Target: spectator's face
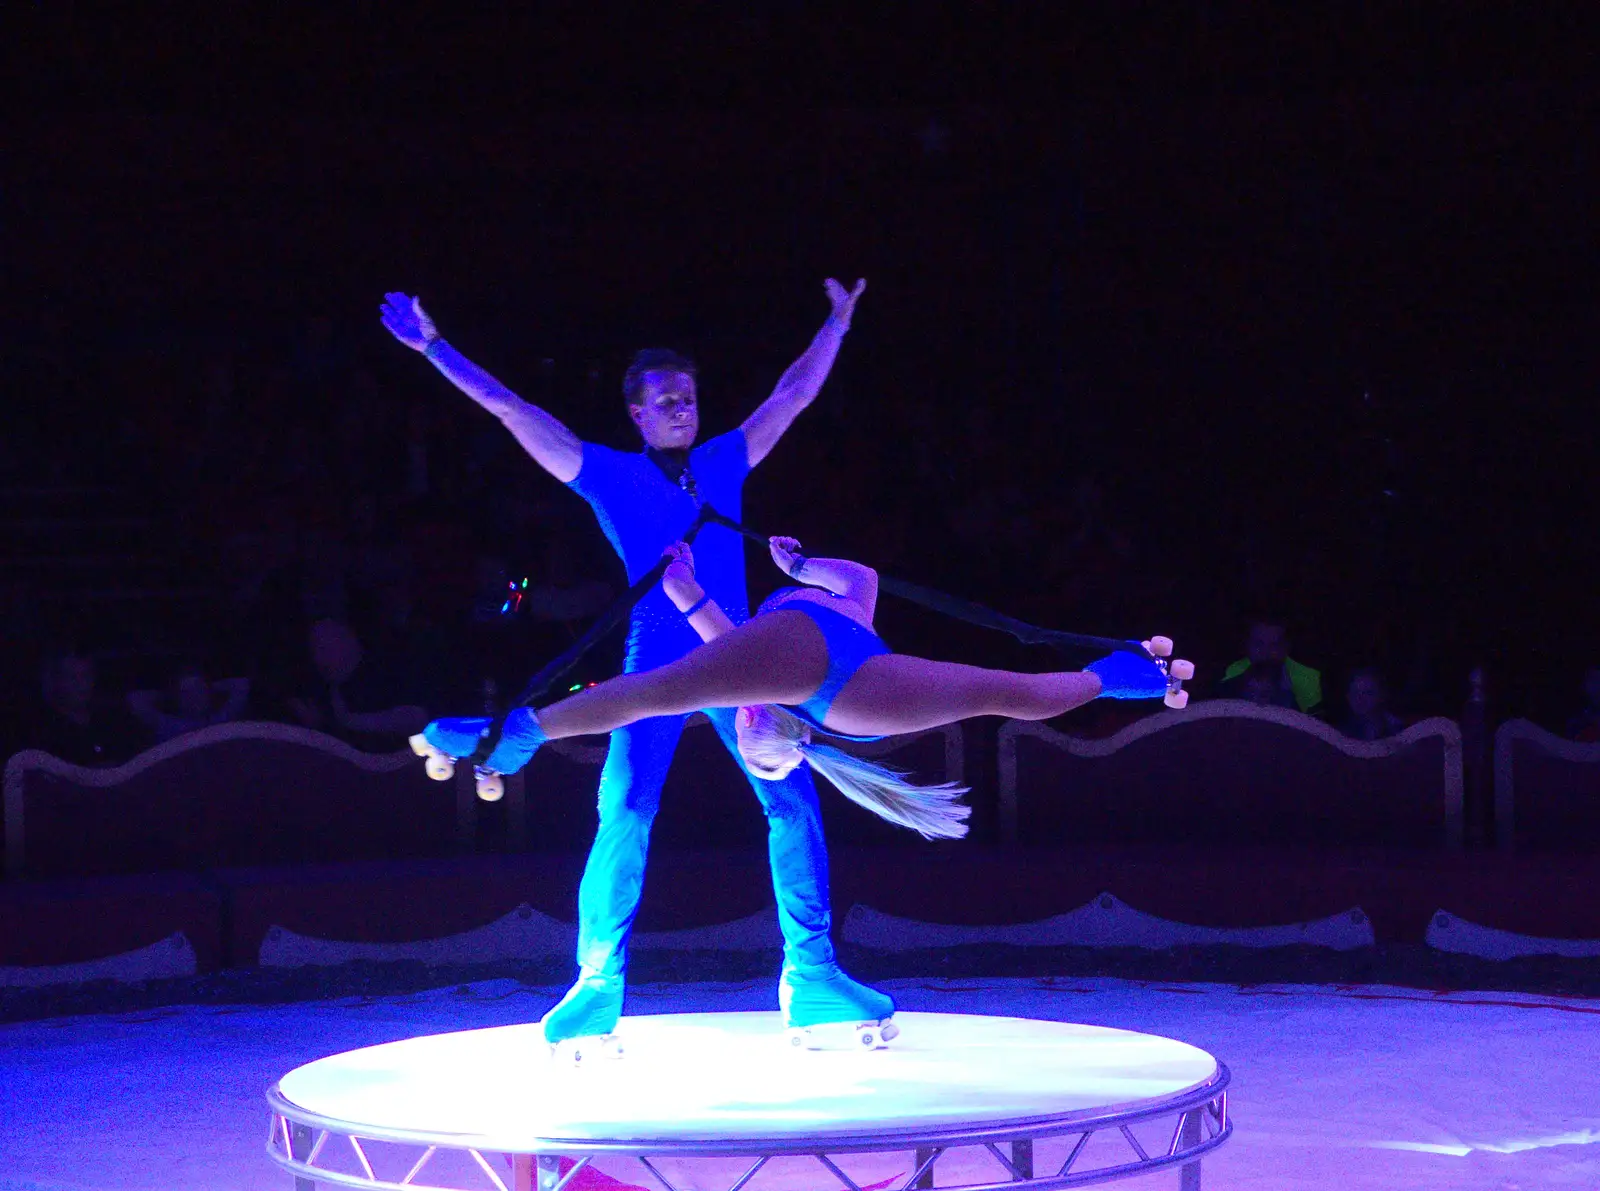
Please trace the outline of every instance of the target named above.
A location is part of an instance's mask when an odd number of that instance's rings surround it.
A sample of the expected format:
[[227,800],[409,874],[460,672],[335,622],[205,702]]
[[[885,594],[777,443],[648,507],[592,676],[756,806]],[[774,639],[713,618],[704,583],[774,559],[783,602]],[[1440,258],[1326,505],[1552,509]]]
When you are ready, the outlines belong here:
[[58,705],[66,708],[79,709],[87,708],[92,700],[96,681],[95,665],[92,659],[84,657],[68,657],[60,660],[56,666],[51,696]]
[[361,648],[353,631],[342,622],[333,620],[320,620],[313,625],[310,632],[310,650],[313,663],[323,680],[331,684],[343,683],[353,675],[361,659]]
[[1375,717],[1382,711],[1385,701],[1383,689],[1374,676],[1362,674],[1354,677],[1347,688],[1347,702],[1353,715],[1362,719],[1369,719]]
[[698,431],[698,415],[696,383],[693,377],[681,372],[653,370],[642,375],[638,392],[640,403],[628,406],[630,413],[646,444],[659,450],[686,449],[692,446]]
[[1280,666],[1288,658],[1288,640],[1285,628],[1280,625],[1260,623],[1250,627],[1246,645],[1246,656],[1254,666]]
[[179,676],[174,685],[174,699],[178,715],[189,718],[197,718],[203,716],[209,711],[211,702],[209,685],[202,675],[195,673],[190,673]]

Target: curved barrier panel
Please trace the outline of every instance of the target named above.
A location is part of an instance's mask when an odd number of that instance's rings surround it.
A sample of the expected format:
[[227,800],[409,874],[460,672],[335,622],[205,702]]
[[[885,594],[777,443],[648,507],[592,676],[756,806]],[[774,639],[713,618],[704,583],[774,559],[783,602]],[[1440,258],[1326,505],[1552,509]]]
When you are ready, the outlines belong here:
[[1010,722],[999,731],[1001,826],[1007,842],[1058,844],[1145,843],[1219,845],[1258,844],[1340,847],[1383,845],[1418,848],[1460,847],[1462,835],[1462,756],[1459,726],[1443,718],[1425,720],[1384,741],[1352,741],[1310,716],[1233,700],[1218,700],[1151,716],[1104,740],[1080,740],[1034,724]]
[[334,966],[355,961],[466,965],[570,955],[575,945],[575,929],[524,904],[495,921],[473,929],[448,936],[411,942],[381,943],[323,939],[304,935],[278,925],[270,927],[261,945],[258,962],[263,967]]
[[1512,720],[1502,725],[1495,736],[1495,826],[1497,843],[1501,849],[1594,851],[1600,844],[1600,744],[1578,743],[1561,738],[1526,720]]
[[1352,950],[1375,945],[1374,931],[1365,913],[1356,908],[1320,920],[1286,925],[1234,929],[1194,926],[1143,913],[1105,892],[1082,906],[1041,921],[1013,925],[965,926],[928,923],[885,914],[863,905],[853,906],[844,923],[842,938],[850,943],[885,951],[918,950],[977,944],[1162,949],[1180,946],[1232,946],[1258,948],[1317,946],[1338,950]]
[[1442,910],[1433,915],[1425,935],[1426,944],[1434,949],[1494,960],[1506,960],[1530,956],[1552,955],[1573,958],[1600,958],[1600,939],[1572,939],[1535,936],[1479,925]]
[[63,984],[79,984],[106,980],[127,983],[193,976],[198,970],[195,950],[183,932],[179,931],[164,939],[139,949],[90,961],[57,965],[0,966],[0,988],[40,987]]
[[10,876],[96,875],[249,865],[436,855],[453,849],[457,828],[457,783],[431,783],[411,753],[364,754],[333,738],[303,728],[271,723],[234,723],[204,729],[153,748],[118,767],[99,769],[73,765],[36,750],[13,755],[4,770],[7,867]]

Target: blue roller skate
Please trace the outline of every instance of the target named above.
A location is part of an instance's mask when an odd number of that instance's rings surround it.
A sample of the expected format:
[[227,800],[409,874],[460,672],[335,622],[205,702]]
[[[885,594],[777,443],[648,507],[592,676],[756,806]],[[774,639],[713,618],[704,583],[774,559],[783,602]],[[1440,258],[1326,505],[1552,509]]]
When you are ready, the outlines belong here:
[[813,1050],[838,1049],[867,1050],[883,1048],[901,1032],[892,1019],[895,1008],[892,998],[851,978],[833,963],[813,968],[801,968],[786,964],[780,978],[779,997],[791,1046]]
[[1173,647],[1172,639],[1158,636],[1138,643],[1143,652],[1118,651],[1086,666],[1084,671],[1095,673],[1103,682],[1099,697],[1118,699],[1162,698],[1167,706],[1177,709],[1186,706],[1189,695],[1182,687],[1183,681],[1193,678],[1194,668],[1191,662],[1181,659],[1169,660]]
[[578,979],[558,1004],[545,1014],[540,1022],[545,1040],[551,1045],[553,1055],[579,1065],[601,1058],[621,1058],[622,1046],[614,1031],[621,1014],[624,991],[624,978],[620,973],[610,974],[588,968],[582,968]]
[[[523,707],[512,710],[505,718],[501,738],[484,762],[474,768],[478,796],[486,801],[497,801],[503,794],[502,775],[515,773],[524,767],[547,738],[533,709]],[[412,751],[426,760],[426,772],[433,780],[446,781],[453,775],[457,760],[474,752],[482,739],[490,733],[494,721],[487,717],[437,719],[427,725],[423,732],[410,738]]]

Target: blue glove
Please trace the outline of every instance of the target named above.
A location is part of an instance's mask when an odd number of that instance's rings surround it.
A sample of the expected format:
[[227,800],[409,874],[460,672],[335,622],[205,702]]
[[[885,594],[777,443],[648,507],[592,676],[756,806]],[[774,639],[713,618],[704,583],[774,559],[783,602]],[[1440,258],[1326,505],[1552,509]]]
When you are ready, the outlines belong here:
[[1085,667],[1085,671],[1096,674],[1103,684],[1099,697],[1122,699],[1162,698],[1167,694],[1169,687],[1168,675],[1164,669],[1153,660],[1141,653],[1118,651]]
[[428,743],[446,755],[457,759],[471,755],[482,736],[489,731],[492,720],[487,717],[441,719],[431,722],[424,728],[422,735]]
[[[503,774],[512,774],[522,769],[547,739],[532,709],[523,707],[512,710],[505,719],[501,739],[482,766],[487,770]],[[431,722],[423,731],[424,739],[448,756],[459,758],[470,756],[490,729],[493,721],[488,716],[444,719]]]

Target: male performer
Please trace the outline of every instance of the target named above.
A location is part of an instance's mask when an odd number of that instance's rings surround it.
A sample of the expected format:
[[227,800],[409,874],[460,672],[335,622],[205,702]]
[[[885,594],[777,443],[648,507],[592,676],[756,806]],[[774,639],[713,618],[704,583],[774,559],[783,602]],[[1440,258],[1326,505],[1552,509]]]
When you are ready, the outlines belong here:
[[[738,520],[743,481],[816,396],[828,375],[866,283],[860,279],[850,291],[831,278],[824,284],[833,310],[807,350],[783,374],[773,392],[739,428],[694,446],[699,427],[694,363],[669,351],[640,351],[622,384],[628,411],[645,444],[643,453],[629,453],[582,441],[551,414],[522,400],[441,338],[417,298],[390,292],[381,311],[383,324],[400,342],[422,353],[449,380],[506,426],[536,463],[588,501],[633,583],[693,521],[701,501]],[[547,1042],[610,1034],[621,1012],[628,936],[639,904],[651,824],[685,717],[652,718],[614,731],[599,785],[599,827],[579,890],[578,981],[541,1022]],[[850,979],[837,966],[831,941],[827,860],[814,785],[804,765],[776,782],[755,778],[739,758],[731,708],[706,711],[727,749],[749,779],[768,819],[770,862],[785,950],[779,994],[791,1027],[810,1027],[820,1020],[798,1020],[790,1005],[833,1006],[820,1015],[829,1021],[883,1018],[893,1011],[889,998]],[[624,670],[648,670],[678,659],[701,641],[658,585],[633,609]],[[736,624],[748,619],[742,538],[723,527],[707,526],[695,540],[696,578]]]

